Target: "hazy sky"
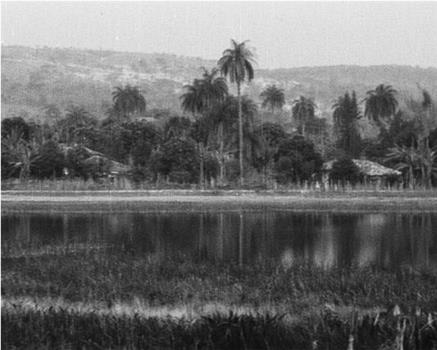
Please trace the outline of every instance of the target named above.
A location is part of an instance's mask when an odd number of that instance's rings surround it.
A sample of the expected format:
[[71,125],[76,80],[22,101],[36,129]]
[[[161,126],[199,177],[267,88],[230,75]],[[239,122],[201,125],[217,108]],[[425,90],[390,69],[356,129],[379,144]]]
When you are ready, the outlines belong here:
[[437,66],[437,2],[224,2],[13,2],[1,2],[1,44],[11,45],[16,44],[30,46],[70,47],[143,52],[163,52],[189,56],[217,59],[228,45],[231,37],[240,40],[250,39],[250,45],[256,49],[258,67],[263,68],[348,64],[370,65],[377,64],[399,64],[418,65],[424,67]]

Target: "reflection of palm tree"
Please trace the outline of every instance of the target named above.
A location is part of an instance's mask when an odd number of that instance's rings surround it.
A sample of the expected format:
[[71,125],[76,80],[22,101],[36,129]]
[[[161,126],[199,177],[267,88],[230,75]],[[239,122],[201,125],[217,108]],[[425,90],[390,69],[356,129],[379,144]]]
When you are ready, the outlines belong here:
[[381,127],[385,128],[384,122],[395,114],[398,104],[395,96],[398,92],[389,85],[380,84],[373,90],[368,91],[365,100],[364,98],[365,106],[365,110],[364,112],[365,116],[374,121]]
[[272,113],[273,113],[275,109],[279,109],[280,110],[284,106],[285,102],[284,90],[276,87],[275,85],[271,85],[265,88],[260,95],[260,96],[263,100],[262,105],[263,109],[268,107]]
[[308,121],[314,117],[316,105],[312,100],[312,99],[304,97],[305,96],[300,96],[299,98],[293,101],[292,113],[293,117],[298,123],[301,129],[302,136],[305,137],[305,126]]
[[237,87],[238,109],[239,131],[239,152],[240,174],[240,185],[244,185],[244,176],[243,172],[244,168],[243,157],[243,149],[244,145],[243,136],[243,125],[241,91],[241,83],[246,80],[251,81],[254,77],[254,70],[252,65],[254,62],[253,52],[246,46],[246,41],[239,43],[231,39],[231,47],[223,52],[223,56],[218,60],[218,65],[222,74],[229,77],[231,83],[236,83]]

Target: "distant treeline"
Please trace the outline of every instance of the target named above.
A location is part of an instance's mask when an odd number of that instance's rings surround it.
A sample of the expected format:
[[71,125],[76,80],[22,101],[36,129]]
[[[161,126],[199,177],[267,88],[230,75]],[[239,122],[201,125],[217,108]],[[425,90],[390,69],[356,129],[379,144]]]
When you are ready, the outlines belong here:
[[[251,50],[244,43],[232,42],[231,48],[225,51],[216,68],[209,70],[204,69],[202,76],[185,86],[180,99],[182,116],[162,109],[146,111],[147,99],[138,87],[127,85],[114,88],[112,98],[104,119],[98,118],[81,106],[73,105],[63,111],[53,104],[46,108],[47,122],[29,122],[18,116],[9,116],[2,121],[2,179],[17,178],[24,180],[31,178],[99,178],[111,176],[126,176],[137,182],[153,182],[159,180],[176,183],[193,183],[201,186],[237,184],[244,185],[299,184],[320,181],[325,161],[336,160],[329,175],[330,181],[354,184],[361,181],[360,171],[351,160],[359,158],[371,160],[402,172],[402,184],[406,187],[437,185],[437,108],[428,91],[420,89],[421,98],[401,96],[392,86],[380,84],[364,96],[357,97],[355,91],[347,91],[336,99],[332,106],[332,124],[317,116],[317,102],[305,96],[285,96],[284,90],[274,85],[268,85],[260,94],[260,104],[241,93],[241,84],[254,78]],[[377,137],[365,137],[360,127],[362,118],[369,120],[377,130]],[[287,98],[294,98],[290,112],[284,112],[283,107]],[[231,95],[227,82],[236,83],[237,96]]]

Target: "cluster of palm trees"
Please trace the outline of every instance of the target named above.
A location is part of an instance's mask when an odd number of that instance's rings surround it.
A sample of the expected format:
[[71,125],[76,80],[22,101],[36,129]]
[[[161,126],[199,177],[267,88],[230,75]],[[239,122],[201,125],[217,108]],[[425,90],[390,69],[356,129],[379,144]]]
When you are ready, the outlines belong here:
[[[244,132],[243,107],[245,97],[241,95],[242,84],[246,81],[250,82],[254,77],[254,56],[252,52],[247,46],[247,41],[239,43],[231,39],[231,47],[223,52],[223,56],[217,61],[217,67],[208,72],[205,68],[201,79],[195,79],[192,84],[184,86],[186,91],[181,97],[183,110],[191,113],[197,118],[210,118],[215,115],[220,143],[220,154],[221,174],[223,167],[223,149],[224,110],[229,102],[229,94],[225,78],[229,79],[230,83],[236,84],[238,109],[238,142],[240,181],[240,185],[244,185]],[[399,104],[396,97],[398,93],[392,86],[380,84],[373,90],[368,91],[363,101],[364,105],[364,116],[379,127],[381,133],[387,132],[393,117],[398,111]],[[387,156],[387,161],[400,160],[395,166],[400,169],[407,167],[411,169],[419,167],[423,175],[423,182],[429,186],[437,152],[430,149],[426,134],[430,130],[426,131],[417,135],[416,147],[407,150],[403,147],[396,145],[392,148]],[[354,144],[355,139],[359,137],[359,132],[355,124],[361,117],[354,91],[351,96],[347,93],[339,98],[333,105],[334,121],[339,120],[341,115],[348,125],[344,131],[348,135],[342,136],[348,146]],[[317,106],[312,99],[301,96],[292,102],[292,114],[302,136],[306,137],[306,127],[308,120],[314,119]],[[272,113],[276,110],[281,110],[285,103],[284,90],[274,85],[270,85],[265,88],[260,95],[262,102],[261,106]],[[428,111],[432,105],[431,99],[428,93],[424,90],[424,98],[423,109]],[[202,154],[205,144],[199,142],[200,154]],[[358,147],[354,154],[360,151]],[[217,110],[221,111],[214,114]]]
[[[250,111],[243,112],[245,108],[252,111],[256,108],[246,97],[241,95],[241,87],[244,82],[250,82],[254,77],[254,56],[246,41],[239,43],[231,39],[231,47],[225,50],[217,63],[217,67],[209,71],[203,68],[203,74],[201,79],[195,79],[192,84],[184,86],[186,92],[181,97],[181,104],[184,111],[192,113],[197,118],[207,118],[208,114],[218,126],[218,137],[220,145],[219,150],[220,178],[223,178],[224,155],[223,148],[225,118],[227,114],[225,110],[231,102],[225,78],[229,78],[230,83],[236,84],[238,109],[238,141],[240,185],[244,185],[244,150],[245,128],[243,115],[252,115]],[[297,100],[293,101],[293,115],[300,127],[301,133],[305,138],[305,125],[307,120],[314,117],[316,106],[312,100],[301,95]],[[260,95],[262,99],[262,107],[273,112],[282,109],[285,103],[284,90],[274,85],[270,85],[265,88]],[[204,143],[199,143],[201,158],[203,153]]]
[[[256,104],[246,96],[242,95],[242,85],[254,79],[254,54],[247,44],[247,40],[239,43],[231,39],[231,47],[224,51],[215,68],[208,70],[202,67],[202,74],[190,84],[184,86],[184,92],[180,97],[182,110],[191,114],[195,121],[189,136],[196,141],[200,158],[200,184],[204,187],[204,164],[208,151],[214,151],[219,167],[219,182],[223,184],[225,175],[225,165],[228,153],[238,154],[239,177],[240,185],[244,186],[244,161],[252,154],[257,142],[262,154],[257,156],[265,167],[272,157],[275,141],[270,138],[285,133],[280,124],[264,123],[255,132],[253,126],[253,118],[257,110]],[[408,145],[396,145],[389,149],[386,159],[389,164],[408,174],[410,186],[414,184],[414,178],[420,173],[422,185],[430,186],[432,174],[436,170],[437,151],[431,147],[429,137],[431,130],[437,123],[435,106],[428,92],[423,89],[423,102],[410,101],[408,106],[416,123],[415,140]],[[380,84],[373,90],[368,91],[362,102],[364,106],[362,114],[354,92],[339,97],[332,106],[334,122],[341,126],[343,135],[343,148],[351,148],[360,136],[356,124],[362,115],[379,127],[381,135],[388,132],[394,116],[401,112],[397,98],[398,93],[392,86]],[[146,101],[138,87],[127,85],[123,87],[116,87],[112,94],[113,103],[108,112],[109,120],[124,122],[129,121],[133,116],[145,114]],[[83,107],[74,106],[68,108],[64,118],[55,125],[60,139],[67,143],[81,143],[97,122]],[[304,138],[308,137],[308,122],[315,121],[317,106],[313,100],[303,95],[292,101],[291,112],[299,132]],[[29,142],[25,142],[17,135],[11,135],[1,143],[10,147],[11,153],[21,166],[23,177],[29,174],[30,153],[35,153]],[[270,84],[260,93],[261,107],[273,114],[285,106],[285,94],[283,89]],[[227,81],[236,86],[236,97],[230,94]],[[59,116],[60,111],[51,106],[47,113]],[[210,135],[217,141],[211,150]],[[358,146],[356,151],[352,152],[354,156],[361,151]]]
[[[225,50],[221,58],[218,60],[217,67],[208,72],[205,68],[201,79],[195,79],[192,84],[185,86],[186,91],[181,97],[183,111],[190,112],[196,117],[200,116],[205,118],[207,113],[211,114],[214,109],[220,108],[219,106],[225,107],[228,97],[228,89],[225,78],[228,78],[231,83],[235,83],[237,88],[238,118],[240,186],[244,184],[244,158],[243,151],[244,147],[243,122],[243,100],[241,94],[241,85],[246,81],[251,81],[254,77],[254,56],[251,50],[247,46],[247,41],[239,43],[231,39],[231,48]],[[221,177],[223,173],[224,154],[223,156],[224,120],[225,114],[216,114],[217,117],[215,121],[218,125],[220,149],[219,163]],[[203,159],[203,142],[199,142],[201,159]],[[201,179],[203,171],[203,164],[201,164]]]

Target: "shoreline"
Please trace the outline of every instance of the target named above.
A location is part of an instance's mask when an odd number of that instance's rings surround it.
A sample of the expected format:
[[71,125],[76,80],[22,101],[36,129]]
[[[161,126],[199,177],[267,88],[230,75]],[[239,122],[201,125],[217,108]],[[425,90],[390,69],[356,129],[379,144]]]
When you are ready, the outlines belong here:
[[155,190],[151,191],[33,191],[1,191],[2,212],[42,211],[46,210],[55,211],[97,211],[101,210],[122,211],[179,210],[187,211],[196,210],[233,210],[266,209],[336,211],[378,211],[437,212],[437,192],[432,191],[380,192],[371,191],[329,192],[292,191],[288,192],[236,190],[230,191]]

